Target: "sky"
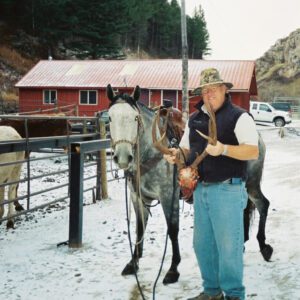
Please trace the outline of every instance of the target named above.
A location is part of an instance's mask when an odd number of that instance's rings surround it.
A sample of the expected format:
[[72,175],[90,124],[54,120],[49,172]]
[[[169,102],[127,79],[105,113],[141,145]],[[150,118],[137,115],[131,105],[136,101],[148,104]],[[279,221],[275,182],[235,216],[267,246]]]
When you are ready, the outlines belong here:
[[206,59],[220,59],[224,60],[237,59],[254,60],[262,56],[279,39],[286,37],[293,31],[300,27],[300,0],[286,0],[282,1],[276,0],[253,0],[249,1],[241,0],[186,0],[186,14],[191,16],[195,8],[201,5],[204,10],[207,26],[210,36],[210,48],[212,48],[211,55],[206,57]]
[[[0,299],[15,300],[140,300],[134,276],[121,276],[121,271],[130,258],[130,254],[126,221],[124,180],[108,182],[108,191],[110,198],[93,204],[91,191],[84,194],[83,225],[83,248],[76,249],[65,246],[57,247],[57,243],[68,240],[69,210],[68,203],[65,202],[19,217],[14,230],[6,230],[5,221],[0,226],[0,259],[1,280]],[[300,287],[300,250],[299,246],[300,208],[299,196],[300,190],[299,156],[300,138],[291,130],[285,130],[285,137],[279,138],[278,129],[274,127],[258,126],[267,148],[262,181],[262,192],[270,200],[270,204],[266,228],[266,242],[272,246],[274,251],[270,262],[263,261],[256,238],[259,216],[256,212],[251,229],[250,239],[245,245],[244,262],[245,266],[244,279],[248,300],[278,300],[299,299]],[[192,246],[193,226],[193,207],[180,201],[180,225],[179,242],[182,260],[179,266],[180,277],[177,283],[166,286],[162,284],[163,277],[171,263],[171,243],[169,242],[161,276],[158,280],[155,295],[157,300],[181,300],[196,296],[202,288],[200,275]],[[138,277],[147,300],[153,299],[153,286],[159,270],[165,243],[166,225],[161,206],[151,208],[152,214],[149,220],[145,236],[143,257],[140,261]],[[63,157],[58,164],[57,158],[35,161],[31,163],[31,177],[67,168],[67,157]],[[35,179],[31,192],[62,183],[67,179],[62,173]],[[62,190],[56,190],[31,198],[31,207],[61,197]],[[131,239],[135,239],[135,219],[132,211],[131,216]],[[26,194],[26,182],[22,182],[19,189],[20,196]],[[95,174],[97,169],[85,168],[85,177]],[[46,154],[32,153],[31,158],[45,156]],[[300,124],[291,124],[287,127],[295,126],[300,133]],[[24,164],[22,177],[26,175],[26,164]],[[106,167],[110,170],[109,160]],[[111,178],[110,171],[107,178]],[[94,179],[90,184],[94,186]]]

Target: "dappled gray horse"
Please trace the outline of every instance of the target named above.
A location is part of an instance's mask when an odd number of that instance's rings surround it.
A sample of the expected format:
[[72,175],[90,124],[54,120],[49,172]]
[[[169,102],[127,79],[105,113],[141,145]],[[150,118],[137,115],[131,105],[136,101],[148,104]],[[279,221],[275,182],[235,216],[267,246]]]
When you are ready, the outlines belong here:
[[122,275],[134,274],[138,267],[138,263],[143,253],[143,246],[144,232],[146,227],[150,209],[149,207],[153,200],[159,200],[161,204],[166,219],[169,237],[172,243],[172,249],[173,253],[171,266],[164,278],[163,282],[166,284],[176,282],[180,276],[177,267],[181,260],[178,242],[179,220],[179,188],[177,182],[175,185],[174,195],[172,198],[173,184],[173,166],[171,166],[163,159],[163,155],[152,145],[151,130],[155,112],[138,102],[140,94],[140,89],[137,85],[131,97],[126,94],[115,95],[110,85],[108,85],[107,90],[108,97],[111,102],[109,110],[110,124],[110,130],[114,154],[113,158],[118,167],[124,170],[129,182],[130,192],[130,198],[133,203],[136,216],[136,244],[134,250],[133,257],[123,270]]

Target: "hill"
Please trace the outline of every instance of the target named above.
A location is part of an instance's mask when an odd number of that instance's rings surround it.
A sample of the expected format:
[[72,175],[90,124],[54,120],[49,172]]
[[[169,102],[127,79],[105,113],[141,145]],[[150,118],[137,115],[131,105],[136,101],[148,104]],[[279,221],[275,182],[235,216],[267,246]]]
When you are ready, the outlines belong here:
[[293,32],[287,37],[280,39],[260,58],[256,62],[256,68],[259,99],[269,101],[277,96],[284,97],[300,97],[300,28]]

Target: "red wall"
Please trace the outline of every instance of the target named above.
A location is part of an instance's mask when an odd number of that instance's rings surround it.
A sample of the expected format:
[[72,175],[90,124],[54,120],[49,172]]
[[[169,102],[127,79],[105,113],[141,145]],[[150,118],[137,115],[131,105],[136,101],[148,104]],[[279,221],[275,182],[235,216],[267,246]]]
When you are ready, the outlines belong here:
[[[79,89],[57,89],[58,107],[74,104],[78,106],[78,112],[80,116],[94,116],[97,111],[108,109],[109,103],[106,94],[106,88],[98,89],[98,105],[79,105]],[[43,109],[54,108],[55,105],[43,104],[43,89],[25,89],[21,88],[19,91],[19,100],[20,112],[35,111],[39,109]],[[245,92],[232,92],[231,94],[233,103],[240,106],[249,111],[250,94]],[[161,90],[150,90],[150,107],[153,107],[161,105]],[[191,114],[195,110],[194,105],[202,98],[198,95],[197,97],[189,98],[189,109]],[[178,90],[178,108],[182,110],[182,92]],[[133,90],[132,88],[123,88],[118,91],[131,94]],[[90,90],[94,90],[92,87]]]
[[[69,108],[61,109],[65,112],[73,109],[76,104],[78,108],[78,112],[80,116],[94,116],[97,111],[103,110],[108,108],[109,102],[106,96],[106,89],[98,89],[98,94],[97,105],[79,105],[79,90],[75,89],[57,89],[57,103],[58,107],[60,107],[75,104]],[[19,102],[20,112],[25,112],[36,111],[40,109],[44,110],[46,109],[55,108],[54,104],[43,104],[43,89],[19,89]],[[54,90],[56,88],[50,88]],[[95,90],[91,88],[90,90]]]

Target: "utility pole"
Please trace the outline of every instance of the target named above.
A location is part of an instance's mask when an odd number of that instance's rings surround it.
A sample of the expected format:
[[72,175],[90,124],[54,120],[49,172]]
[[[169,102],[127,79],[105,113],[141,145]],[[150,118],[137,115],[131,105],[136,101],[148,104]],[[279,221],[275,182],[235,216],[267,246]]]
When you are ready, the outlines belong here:
[[187,120],[189,115],[189,107],[188,88],[188,53],[187,34],[186,23],[185,4],[185,0],[181,0],[181,25],[182,47],[182,110],[184,119]]

